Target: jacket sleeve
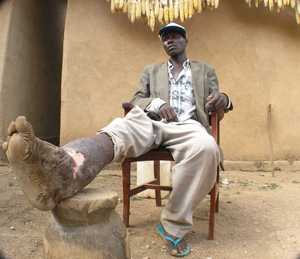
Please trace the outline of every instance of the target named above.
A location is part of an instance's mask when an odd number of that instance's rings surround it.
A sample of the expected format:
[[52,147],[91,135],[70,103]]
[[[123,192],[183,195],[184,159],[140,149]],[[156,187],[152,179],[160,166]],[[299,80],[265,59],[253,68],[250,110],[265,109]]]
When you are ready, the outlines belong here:
[[151,103],[153,99],[156,99],[152,97],[151,98],[150,83],[150,78],[149,67],[145,67],[143,72],[140,78],[139,83],[137,90],[134,95],[131,101],[130,101],[132,104],[137,105],[144,110],[145,110],[147,106]]
[[[209,67],[206,77],[207,82],[206,82],[208,89],[208,94],[210,94],[215,91],[219,91],[219,84],[217,76],[214,69],[211,67]],[[223,93],[227,98],[227,103],[228,103],[224,110],[226,112],[227,112],[233,109],[233,105],[232,102],[230,98],[227,94]],[[207,98],[207,97],[208,96],[204,97]]]
[[212,67],[208,67],[208,70],[206,76],[206,84],[208,88],[208,95],[215,91],[219,91],[219,84],[217,76],[214,69]]

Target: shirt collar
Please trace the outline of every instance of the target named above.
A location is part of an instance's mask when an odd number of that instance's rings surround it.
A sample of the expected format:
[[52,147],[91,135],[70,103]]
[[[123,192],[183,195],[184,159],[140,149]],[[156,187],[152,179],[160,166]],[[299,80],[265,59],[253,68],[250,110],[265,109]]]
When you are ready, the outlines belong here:
[[[185,69],[190,68],[190,63],[189,59],[186,59],[183,63],[183,68]],[[174,66],[170,60],[168,60],[168,70],[171,71],[174,67]]]

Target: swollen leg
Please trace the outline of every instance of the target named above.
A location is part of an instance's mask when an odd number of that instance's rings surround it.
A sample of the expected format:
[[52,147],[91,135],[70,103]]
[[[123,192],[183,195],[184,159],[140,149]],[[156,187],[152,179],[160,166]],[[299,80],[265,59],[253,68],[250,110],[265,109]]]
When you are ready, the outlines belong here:
[[15,173],[24,192],[30,202],[33,206],[42,210],[49,210],[54,208],[59,201],[72,196],[86,186],[97,174],[104,166],[112,160],[113,154],[113,143],[107,135],[101,134],[91,139],[84,139],[76,140],[63,147],[57,147],[36,137],[32,127],[25,117],[18,117],[15,121],[11,123],[8,129],[8,140],[3,144],[3,148],[7,155],[11,168]]

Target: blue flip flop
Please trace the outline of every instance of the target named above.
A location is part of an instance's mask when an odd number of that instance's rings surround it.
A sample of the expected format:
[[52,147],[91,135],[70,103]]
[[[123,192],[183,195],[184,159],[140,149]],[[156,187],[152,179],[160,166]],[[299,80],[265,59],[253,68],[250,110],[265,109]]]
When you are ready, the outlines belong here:
[[159,235],[165,240],[168,241],[171,246],[172,249],[175,250],[176,250],[176,254],[170,253],[172,256],[179,257],[183,257],[188,255],[189,253],[190,255],[191,250],[190,246],[187,244],[186,248],[182,251],[180,253],[177,249],[178,246],[182,241],[184,239],[180,238],[174,238],[168,235],[162,225],[163,224],[159,224],[156,226],[156,230]]

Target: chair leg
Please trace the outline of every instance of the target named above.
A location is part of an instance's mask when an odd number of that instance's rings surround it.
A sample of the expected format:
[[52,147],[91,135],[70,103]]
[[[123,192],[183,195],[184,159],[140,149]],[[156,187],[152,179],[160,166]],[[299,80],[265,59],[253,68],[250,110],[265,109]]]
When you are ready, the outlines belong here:
[[[218,213],[219,211],[219,190],[217,193],[216,201],[216,205],[215,212]],[[217,170],[217,184],[219,184],[220,178],[220,167],[218,167]],[[219,164],[222,165],[222,163]]]
[[219,211],[219,193],[217,194],[216,203],[215,212],[218,213]]
[[[154,176],[157,181],[156,180],[156,184],[160,185],[160,161],[156,160],[154,162]],[[155,196],[156,202],[156,206],[160,207],[162,205],[161,200],[161,191],[159,190],[155,190]]]
[[124,162],[122,165],[122,171],[123,189],[123,221],[126,227],[129,227],[129,223],[130,207],[130,174],[131,166],[129,162]]
[[209,240],[213,240],[214,238],[214,233],[215,219],[216,201],[216,184],[215,184],[210,193],[210,204],[209,221],[209,229],[208,238]]

